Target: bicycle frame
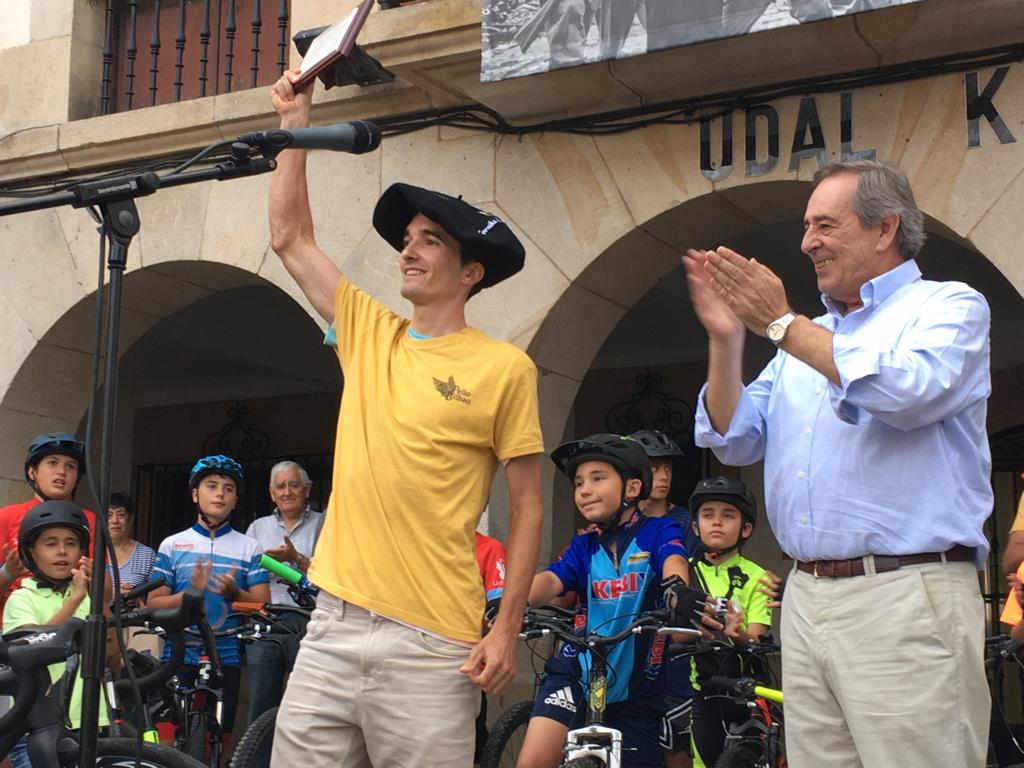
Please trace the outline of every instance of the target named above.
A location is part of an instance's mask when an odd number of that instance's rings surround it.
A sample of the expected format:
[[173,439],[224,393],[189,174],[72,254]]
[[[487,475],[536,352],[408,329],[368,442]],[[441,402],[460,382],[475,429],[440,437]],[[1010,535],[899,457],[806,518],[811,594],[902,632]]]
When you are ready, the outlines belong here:
[[604,714],[606,706],[607,678],[607,665],[603,655],[592,653],[588,681],[589,691],[586,720],[586,726],[568,731],[564,748],[566,762],[581,757],[594,755],[602,759],[608,768],[621,768],[622,734],[619,730],[604,725]]
[[731,745],[742,743],[752,744],[769,759],[769,764],[781,768],[786,765],[781,745],[783,724],[777,707],[783,703],[783,691],[756,684],[749,678],[732,679],[712,677],[708,682],[711,686],[728,691],[728,695],[735,700],[744,701],[751,711],[750,717],[742,723],[730,725],[726,734],[724,748],[728,749]]
[[679,634],[698,638],[702,633],[693,629],[661,626],[667,615],[663,610],[641,615],[637,621],[614,635],[604,636],[592,633],[583,638],[577,636],[559,620],[546,617],[538,617],[534,626],[519,633],[522,640],[551,634],[578,649],[591,651],[588,678],[587,714],[584,727],[568,731],[564,747],[564,763],[585,756],[593,756],[603,761],[607,768],[622,768],[622,732],[603,723],[607,700],[607,662],[600,649],[610,647],[642,631],[653,631],[660,635]]

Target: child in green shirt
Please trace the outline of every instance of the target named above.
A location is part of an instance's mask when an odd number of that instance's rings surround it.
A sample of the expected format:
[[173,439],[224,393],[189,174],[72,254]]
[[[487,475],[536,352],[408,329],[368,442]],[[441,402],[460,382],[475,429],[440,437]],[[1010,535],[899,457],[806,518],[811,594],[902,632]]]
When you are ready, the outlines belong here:
[[[694,518],[693,527],[703,546],[704,553],[690,562],[691,583],[717,600],[716,612],[725,617],[724,637],[738,647],[757,642],[761,635],[769,631],[771,623],[770,597],[762,588],[767,573],[762,567],[742,556],[741,548],[753,532],[757,518],[757,501],[744,483],[717,476],[698,483],[690,498],[689,507]],[[742,670],[734,657],[728,655],[724,662],[700,656],[694,663],[692,722],[691,733],[695,768],[714,765],[723,749],[725,737],[725,724],[745,721],[749,715],[745,708],[721,696],[705,696],[699,684],[705,675],[739,676],[752,670]]]
[[[84,618],[89,614],[90,602],[88,594],[93,560],[87,556],[90,538],[89,522],[80,507],[69,501],[49,500],[35,506],[26,513],[19,527],[18,546],[21,561],[32,577],[24,579],[20,587],[12,592],[3,610],[3,626],[5,635],[19,628],[60,625],[73,617]],[[82,683],[80,678],[74,686],[69,706],[68,716],[73,730],[80,728]],[[27,738],[23,738],[10,752],[12,768],[30,767]],[[65,663],[57,663],[49,667],[51,681],[56,683],[64,673]],[[107,725],[105,714],[101,712],[100,725]]]

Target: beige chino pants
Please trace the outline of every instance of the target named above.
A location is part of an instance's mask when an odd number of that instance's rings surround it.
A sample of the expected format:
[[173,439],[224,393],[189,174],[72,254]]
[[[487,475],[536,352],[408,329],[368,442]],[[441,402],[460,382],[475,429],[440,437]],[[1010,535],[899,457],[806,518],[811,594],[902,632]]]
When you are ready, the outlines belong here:
[[821,768],[828,765],[845,768],[983,768],[986,757],[991,702],[984,671],[984,618],[977,573],[972,563],[956,562],[912,566],[876,575],[870,558],[864,576],[829,579],[793,570],[786,586],[782,611],[783,680],[787,755],[790,768]]
[[295,666],[279,709],[271,764],[276,768],[416,768],[471,768],[475,733],[474,722],[480,706],[480,689],[457,670],[468,658],[469,650],[371,613],[322,591],[300,646]]

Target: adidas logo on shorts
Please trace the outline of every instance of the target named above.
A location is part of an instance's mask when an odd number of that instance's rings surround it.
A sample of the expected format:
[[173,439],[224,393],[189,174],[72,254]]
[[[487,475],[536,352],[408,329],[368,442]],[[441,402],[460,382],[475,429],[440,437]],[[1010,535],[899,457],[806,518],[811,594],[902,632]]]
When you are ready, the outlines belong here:
[[577,710],[572,694],[571,688],[567,686],[551,694],[545,698],[544,703],[563,708],[570,712],[575,713]]

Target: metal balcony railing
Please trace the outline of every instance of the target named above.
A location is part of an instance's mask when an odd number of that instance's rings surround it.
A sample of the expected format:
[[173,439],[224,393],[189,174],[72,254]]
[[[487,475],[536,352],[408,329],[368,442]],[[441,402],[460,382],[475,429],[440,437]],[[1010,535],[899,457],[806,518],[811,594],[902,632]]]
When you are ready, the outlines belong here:
[[[106,0],[106,6],[100,101],[100,113],[106,114],[252,88],[270,84],[280,76],[288,62],[290,0]],[[140,49],[140,43],[149,36],[148,52]]]

